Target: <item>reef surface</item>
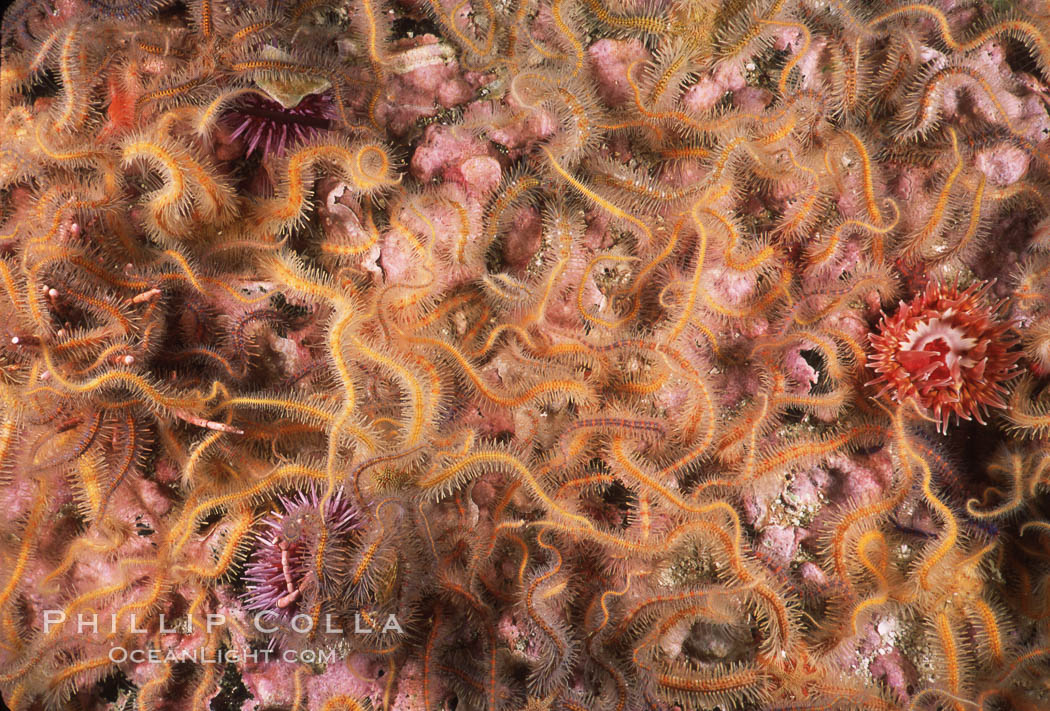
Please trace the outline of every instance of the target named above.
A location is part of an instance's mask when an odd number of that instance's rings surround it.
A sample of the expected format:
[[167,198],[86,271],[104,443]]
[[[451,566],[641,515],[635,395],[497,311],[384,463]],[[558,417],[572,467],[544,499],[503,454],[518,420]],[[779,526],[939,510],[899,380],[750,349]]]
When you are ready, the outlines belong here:
[[1039,0],[936,0],[926,5],[857,0],[225,0],[20,0],[3,16],[0,102],[0,690],[9,709],[639,711],[839,709],[1050,709],[1050,394],[1044,394],[1050,372],[1050,14]]

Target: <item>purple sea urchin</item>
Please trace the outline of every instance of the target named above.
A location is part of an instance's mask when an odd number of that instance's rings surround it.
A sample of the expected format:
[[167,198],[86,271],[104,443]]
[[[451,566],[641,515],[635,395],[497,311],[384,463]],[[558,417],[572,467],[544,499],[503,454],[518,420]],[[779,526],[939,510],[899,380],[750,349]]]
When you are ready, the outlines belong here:
[[334,494],[324,506],[324,516],[321,512],[322,502],[314,489],[278,499],[284,513],[274,513],[263,522],[266,527],[257,537],[256,546],[244,575],[248,588],[244,601],[247,608],[256,611],[273,611],[289,617],[297,608],[305,586],[317,585],[319,573],[311,568],[310,561],[319,539],[324,538],[328,546],[336,545],[360,524],[358,511],[340,491]]
[[234,127],[231,138],[243,137],[247,144],[246,154],[250,155],[258,148],[264,157],[268,155],[281,155],[288,147],[301,143],[320,131],[329,129],[336,114],[331,95],[327,93],[307,94],[293,107],[287,108],[280,103],[260,94],[249,94],[239,100],[226,115]]

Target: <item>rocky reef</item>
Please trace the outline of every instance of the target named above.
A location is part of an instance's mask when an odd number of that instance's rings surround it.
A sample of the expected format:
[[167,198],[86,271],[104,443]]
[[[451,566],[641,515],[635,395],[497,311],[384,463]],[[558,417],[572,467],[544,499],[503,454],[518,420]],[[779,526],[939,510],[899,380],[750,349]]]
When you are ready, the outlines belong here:
[[1041,0],[933,0],[928,4],[846,0],[18,0],[3,15],[0,105],[0,690],[10,710],[655,711],[830,709],[1024,711],[1050,707],[1050,81],[1050,12]]

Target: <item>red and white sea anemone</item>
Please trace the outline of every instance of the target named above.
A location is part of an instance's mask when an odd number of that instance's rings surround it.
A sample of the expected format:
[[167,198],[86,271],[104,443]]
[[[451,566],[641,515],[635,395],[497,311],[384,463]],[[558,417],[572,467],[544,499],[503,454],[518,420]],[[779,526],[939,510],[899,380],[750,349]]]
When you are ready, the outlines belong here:
[[988,408],[1006,408],[1004,383],[1018,375],[1016,364],[1022,353],[1014,348],[1018,341],[1012,322],[1002,319],[1000,313],[1003,302],[987,303],[985,297],[990,284],[974,284],[960,292],[958,286],[931,282],[924,291],[907,303],[901,302],[898,311],[890,317],[884,314],[876,332],[868,336],[874,351],[867,365],[880,375],[867,384],[881,387],[877,398],[887,394],[896,402],[912,400],[936,419],[938,431],[945,431],[953,415],[960,420],[975,419],[983,425]]

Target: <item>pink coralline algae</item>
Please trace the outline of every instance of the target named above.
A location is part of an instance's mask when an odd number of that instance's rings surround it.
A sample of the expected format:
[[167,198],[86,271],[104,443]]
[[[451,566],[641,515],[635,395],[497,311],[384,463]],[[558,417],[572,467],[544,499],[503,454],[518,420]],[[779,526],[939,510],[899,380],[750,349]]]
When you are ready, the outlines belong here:
[[1026,711],[1050,708],[1050,28],[1045,0],[14,0],[0,30],[0,694],[11,711]]

